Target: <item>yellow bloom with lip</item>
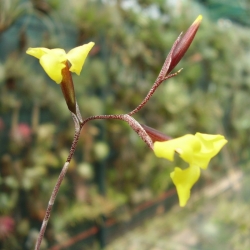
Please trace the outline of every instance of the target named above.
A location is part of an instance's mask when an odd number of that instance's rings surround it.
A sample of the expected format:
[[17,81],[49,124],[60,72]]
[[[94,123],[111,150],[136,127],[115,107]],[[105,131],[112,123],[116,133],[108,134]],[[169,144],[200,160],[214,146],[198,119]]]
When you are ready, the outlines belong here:
[[175,160],[174,159],[174,154],[178,153],[185,162],[189,163],[189,167],[183,170],[177,167],[175,169],[170,175],[177,189],[178,197],[179,195],[180,206],[185,206],[190,196],[190,191],[192,187],[197,181],[200,175],[200,168],[206,169],[210,161],[221,149],[228,141],[221,135],[213,135],[197,133],[194,135],[189,134],[172,140],[160,142],[156,141],[153,149],[156,156],[161,158],[165,158],[171,161]]
[[179,203],[181,207],[184,207],[189,199],[192,186],[196,183],[200,176],[200,168],[196,166],[190,166],[186,169],[182,170],[181,168],[175,167],[175,169],[170,175],[171,178],[176,187],[179,199]]
[[161,142],[154,142],[154,151],[157,157],[165,158],[173,162],[175,152],[179,154],[182,159],[189,164],[198,166],[206,170],[208,164],[212,157],[216,155],[227,142],[224,137],[225,136],[219,135],[213,135],[197,133],[194,135],[189,134],[172,140]]
[[71,50],[67,53],[62,49],[57,48],[55,49],[49,49],[41,47],[39,48],[29,48],[26,53],[39,59],[40,64],[51,79],[57,83],[61,83],[63,78],[62,73],[62,69],[66,67],[66,62],[69,61],[71,65],[69,70],[79,75],[81,71],[86,58],[89,52],[95,44],[91,41],[90,43],[77,47]]

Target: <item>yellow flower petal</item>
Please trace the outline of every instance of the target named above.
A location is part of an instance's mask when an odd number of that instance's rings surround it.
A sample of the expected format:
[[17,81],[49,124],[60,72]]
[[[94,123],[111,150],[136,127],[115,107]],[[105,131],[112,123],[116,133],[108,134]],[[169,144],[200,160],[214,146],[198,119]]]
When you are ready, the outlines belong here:
[[227,140],[223,137],[225,136],[219,135],[212,135],[208,134],[196,133],[195,136],[196,137],[199,139],[202,145],[202,147],[201,151],[205,153],[206,152],[213,150],[215,156],[227,142]]
[[198,166],[204,169],[206,169],[209,162],[221,149],[227,142],[227,140],[221,135],[213,135],[198,133],[196,133],[195,136],[200,142],[201,144],[201,148],[200,152],[196,152],[194,159],[192,164],[198,164]]
[[170,175],[171,178],[175,186],[176,186],[177,192],[179,199],[179,205],[182,207],[184,207],[189,199],[190,197],[191,188],[192,188],[199,178],[200,174],[200,168],[196,166],[191,166],[183,170],[177,167],[174,170]]
[[49,52],[50,53],[56,56],[62,56],[64,61],[65,60],[67,59],[65,50],[60,48],[53,48],[55,49],[50,49]]
[[93,41],[92,43],[91,41],[90,43],[77,47],[71,50],[67,53],[67,59],[69,60],[71,64],[70,71],[73,72],[74,72],[79,75],[81,71],[86,58],[89,52],[92,48],[94,45]]
[[39,59],[44,55],[48,53],[49,53],[50,50],[46,48],[41,47],[39,48],[29,48],[26,52],[26,53]]
[[53,80],[57,83],[61,83],[62,79],[62,75],[61,71],[66,65],[65,66],[65,61],[67,60],[65,51],[62,49],[57,48],[55,49],[50,49],[52,50],[45,48],[42,47],[38,48],[29,48],[26,52],[26,53],[39,59],[40,59],[40,63],[41,65],[52,80]]
[[198,140],[193,136],[195,135],[188,134],[187,135],[174,139],[168,141],[160,142],[155,142],[154,145],[154,151],[157,157],[164,158],[169,159],[167,160],[173,161],[174,159],[174,154],[175,152],[179,153],[182,158],[187,162],[191,161],[190,157],[192,158],[193,153],[193,149],[199,150],[200,149],[200,145]]
[[41,65],[50,78],[59,84],[62,80],[62,72],[61,74],[62,69],[66,67],[66,66],[65,62],[62,62],[60,56],[58,57],[54,55],[51,53],[47,54],[46,54],[41,57],[40,62]]
[[163,142],[154,142],[154,151],[157,157],[161,157],[173,161],[175,152],[179,154],[182,159],[189,164],[198,166],[206,170],[208,164],[212,158],[216,155],[227,142],[224,137],[225,136],[219,135],[211,135],[205,134],[197,133],[194,135],[187,135],[171,140]]
[[79,75],[80,73],[86,58],[89,52],[94,45],[94,44],[95,43],[91,42],[90,43],[77,47],[69,51],[67,55],[63,49],[55,48],[57,49],[49,49],[41,47],[42,48],[29,48],[26,52],[26,53],[39,59],[40,59],[40,63],[41,65],[52,80],[53,80],[57,83],[61,83],[63,78],[61,71],[66,65],[66,61],[69,60],[71,64],[70,71],[75,73]]

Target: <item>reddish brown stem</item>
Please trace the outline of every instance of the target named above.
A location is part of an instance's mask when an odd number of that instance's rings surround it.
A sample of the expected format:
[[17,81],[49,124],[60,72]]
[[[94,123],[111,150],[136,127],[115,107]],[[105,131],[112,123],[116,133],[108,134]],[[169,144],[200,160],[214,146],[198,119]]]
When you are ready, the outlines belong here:
[[67,162],[65,162],[64,166],[59,176],[55,186],[52,193],[47,207],[46,212],[39,234],[38,238],[36,243],[35,250],[39,250],[40,248],[41,243],[47,226],[51,212],[52,208],[54,204],[55,199],[57,195],[61,184],[67,171],[69,164],[68,160]]
[[54,203],[62,182],[66,173],[68,169],[68,167],[73,156],[78,142],[81,130],[83,126],[77,118],[75,114],[72,113],[73,118],[75,125],[75,133],[73,141],[71,146],[69,155],[63,167],[55,185],[50,198],[43,221],[38,237],[35,248],[35,250],[40,250],[41,243],[43,239],[49,219]]
[[83,125],[87,123],[89,121],[99,119],[117,119],[122,120],[128,123],[129,125],[139,136],[148,146],[151,149],[153,149],[153,144],[151,139],[147,133],[141,125],[132,117],[128,114],[122,114],[118,115],[102,115],[92,116],[83,121]]
[[139,106],[129,113],[129,115],[132,115],[139,111],[148,101],[159,86],[163,81],[172,77],[179,73],[180,71],[174,74],[169,75],[174,68],[179,62],[185,54],[192,42],[200,25],[202,19],[201,15],[197,17],[197,18],[189,28],[182,38],[181,33],[174,43],[167,57],[157,78],[155,82],[145,98],[144,99]]
[[181,69],[175,73],[169,75],[163,78],[163,79],[159,77],[160,75],[158,77],[153,85],[153,86],[148,93],[144,99],[135,109],[128,113],[128,115],[132,116],[133,115],[142,109],[146,103],[147,103],[161,83],[166,80],[175,76],[180,73],[182,69]]

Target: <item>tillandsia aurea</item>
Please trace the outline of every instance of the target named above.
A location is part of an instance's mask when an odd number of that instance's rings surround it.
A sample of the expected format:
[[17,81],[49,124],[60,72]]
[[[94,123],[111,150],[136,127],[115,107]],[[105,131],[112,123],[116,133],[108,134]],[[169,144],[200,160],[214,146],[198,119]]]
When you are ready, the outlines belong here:
[[226,142],[223,136],[219,135],[209,135],[197,133],[196,135],[187,135],[173,140],[169,137],[147,126],[139,124],[132,116],[140,110],[149,100],[161,83],[168,79],[177,75],[181,71],[171,74],[171,72],[185,54],[192,42],[201,23],[202,16],[198,16],[197,18],[184,35],[180,35],[174,43],[168,55],[156,80],[146,96],[140,104],[133,110],[127,114],[111,115],[102,115],[92,116],[83,120],[75,98],[74,86],[72,81],[71,72],[75,72],[79,74],[86,58],[94,43],[92,42],[74,49],[67,54],[62,49],[55,49],[51,50],[44,48],[28,48],[27,53],[39,59],[41,64],[45,71],[55,82],[60,83],[62,91],[69,109],[71,111],[75,126],[75,134],[69,154],[60,174],[51,196],[36,244],[35,250],[39,250],[54,202],[75,150],[80,134],[82,127],[89,121],[97,119],[115,119],[122,120],[128,123],[129,125],[158,157],[164,157],[171,161],[175,152],[179,153],[180,157],[185,161],[189,163],[189,167],[183,171],[177,167],[171,174],[172,179],[177,188],[181,206],[185,205],[190,195],[190,189],[200,176],[200,168],[206,168],[211,158],[216,155]]

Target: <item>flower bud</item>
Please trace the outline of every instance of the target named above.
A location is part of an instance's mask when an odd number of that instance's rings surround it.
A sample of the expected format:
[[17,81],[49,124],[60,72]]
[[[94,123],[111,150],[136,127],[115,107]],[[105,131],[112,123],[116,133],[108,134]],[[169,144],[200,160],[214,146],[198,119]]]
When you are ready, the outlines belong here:
[[141,124],[140,124],[146,132],[149,135],[153,142],[158,141],[158,142],[167,141],[171,139],[172,139],[172,138],[155,129],[145,125]]
[[70,73],[69,68],[68,62],[64,62],[66,63],[66,67],[62,69],[62,81],[60,85],[66,102],[69,110],[75,114],[76,114],[76,103],[74,87],[72,79],[71,71]]
[[170,73],[179,62],[185,54],[192,42],[200,25],[202,18],[202,17],[200,14],[196,19],[183,36],[178,37],[177,41],[178,42],[174,44],[175,48],[171,48],[173,49],[172,53],[169,54],[168,57],[170,56],[171,62],[167,71],[166,74],[167,75]]

